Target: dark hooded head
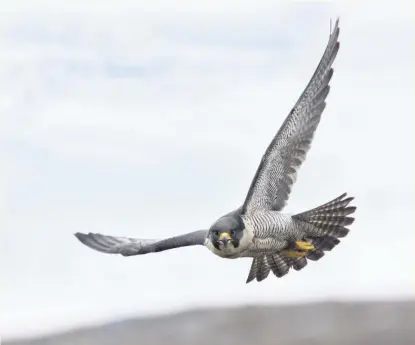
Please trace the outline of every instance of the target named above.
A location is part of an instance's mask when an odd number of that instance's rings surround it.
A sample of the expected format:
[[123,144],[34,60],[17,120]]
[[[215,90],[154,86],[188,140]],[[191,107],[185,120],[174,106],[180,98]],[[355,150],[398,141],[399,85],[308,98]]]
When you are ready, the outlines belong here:
[[209,230],[208,236],[213,245],[216,249],[221,250],[227,248],[238,248],[243,235],[243,231],[245,227],[241,217],[237,214],[231,214],[233,215],[228,215],[221,218],[213,224]]

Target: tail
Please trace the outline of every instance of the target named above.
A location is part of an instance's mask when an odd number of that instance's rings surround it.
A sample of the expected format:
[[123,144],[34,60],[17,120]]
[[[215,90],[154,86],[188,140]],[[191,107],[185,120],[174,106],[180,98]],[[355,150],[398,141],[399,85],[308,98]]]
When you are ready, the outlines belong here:
[[309,236],[311,237],[306,239],[313,244],[315,248],[308,253],[307,258],[314,261],[318,260],[324,256],[324,251],[331,251],[334,247],[340,243],[339,238],[345,237],[349,232],[348,226],[354,222],[354,218],[349,216],[355,212],[356,207],[347,205],[355,198],[351,197],[346,198],[347,194],[345,193],[340,196],[320,206],[305,212],[293,216],[293,218],[307,223],[312,225],[323,235],[317,236]]

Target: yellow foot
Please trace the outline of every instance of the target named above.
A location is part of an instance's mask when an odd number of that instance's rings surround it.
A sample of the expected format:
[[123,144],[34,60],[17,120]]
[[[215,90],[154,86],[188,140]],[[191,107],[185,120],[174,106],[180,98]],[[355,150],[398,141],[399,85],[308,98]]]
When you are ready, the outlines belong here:
[[288,250],[287,250],[283,250],[280,252],[286,256],[292,258],[300,258],[304,257],[308,254],[307,251]]
[[300,258],[305,257],[308,253],[310,251],[314,249],[315,248],[311,243],[303,241],[296,241],[295,244],[295,249],[291,249],[283,250],[282,253],[283,254],[288,257],[293,258]]
[[315,248],[311,243],[307,242],[300,241],[296,241],[296,249],[305,251],[309,251]]

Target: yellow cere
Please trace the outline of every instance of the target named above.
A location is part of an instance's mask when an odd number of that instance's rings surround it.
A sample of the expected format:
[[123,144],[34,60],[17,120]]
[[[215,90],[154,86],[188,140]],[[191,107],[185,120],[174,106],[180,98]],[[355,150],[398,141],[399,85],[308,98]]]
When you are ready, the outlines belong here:
[[222,238],[227,238],[229,241],[231,238],[231,237],[229,233],[225,232],[224,232],[219,236],[219,240],[224,239]]

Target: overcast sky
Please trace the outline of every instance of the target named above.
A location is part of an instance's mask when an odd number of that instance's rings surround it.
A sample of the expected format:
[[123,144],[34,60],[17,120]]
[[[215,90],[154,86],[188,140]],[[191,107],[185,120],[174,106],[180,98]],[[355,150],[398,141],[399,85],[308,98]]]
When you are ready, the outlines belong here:
[[[414,296],[414,99],[414,42],[413,5],[410,1],[326,2],[319,4],[293,4],[271,1],[180,1],[103,1],[98,8],[92,1],[39,1],[37,6],[28,1],[18,1],[0,9],[0,135],[1,151],[0,191],[0,332],[5,337],[28,335],[133,315],[142,315],[202,306],[366,298],[400,298]],[[356,197],[357,219],[345,241],[318,263],[312,262],[302,272],[292,272],[281,280],[271,276],[263,282],[245,285],[250,260],[222,260],[201,246],[131,258],[100,254],[82,245],[73,235],[75,231],[157,238],[208,227],[221,215],[241,205],[261,156],[313,73],[328,40],[330,18],[341,17],[341,48],[335,64],[328,103],[307,160],[301,169],[286,211],[296,212],[317,206],[345,192]]]

